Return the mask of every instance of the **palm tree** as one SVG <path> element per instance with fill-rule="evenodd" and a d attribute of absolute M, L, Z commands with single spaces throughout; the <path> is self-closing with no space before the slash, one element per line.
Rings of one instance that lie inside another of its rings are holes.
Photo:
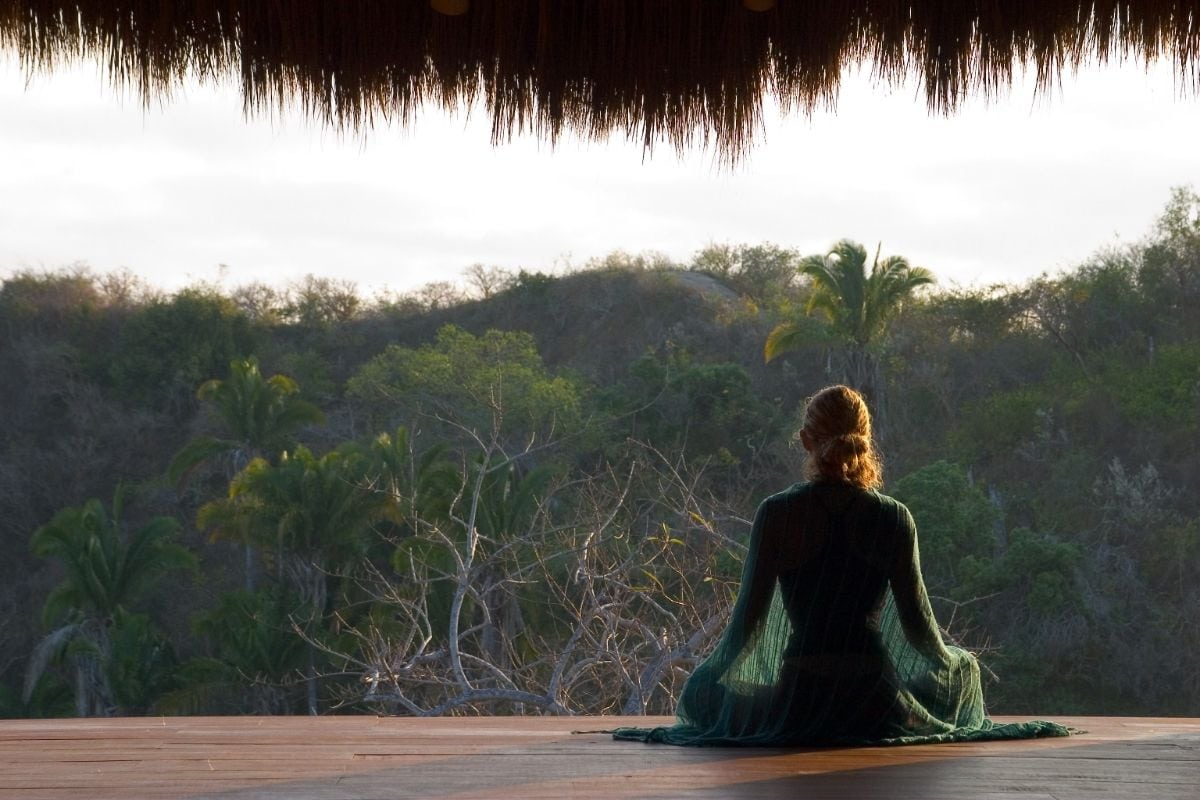
<path fill-rule="evenodd" d="M 223 595 L 215 609 L 199 614 L 193 620 L 193 630 L 208 641 L 212 649 L 211 655 L 193 658 L 181 667 L 182 687 L 162 697 L 158 705 L 171 713 L 195 713 L 199 709 L 222 709 L 232 713 L 285 714 L 293 710 L 293 688 L 297 676 L 302 675 L 308 661 L 306 642 L 293 631 L 294 619 L 307 615 L 306 604 L 282 586 L 253 593 L 233 592 Z"/>
<path fill-rule="evenodd" d="M 265 548 L 273 560 L 279 582 L 287 585 L 306 601 L 308 618 L 293 621 L 303 629 L 309 648 L 308 703 L 310 713 L 317 714 L 315 643 L 318 622 L 324 618 L 329 602 L 329 579 L 333 571 L 351 565 L 366 553 L 367 534 L 376 521 L 400 522 L 400 500 L 388 492 L 375 490 L 366 469 L 366 459 L 355 449 L 330 452 L 319 458 L 300 446 L 273 465 L 262 458 L 253 459 L 232 481 L 228 497 L 208 503 L 198 512 L 198 524 L 213 531 L 214 538 L 235 538 Z"/>
<path fill-rule="evenodd" d="M 295 444 L 293 433 L 308 424 L 323 424 L 324 416 L 318 408 L 298 396 L 299 386 L 292 378 L 277 374 L 264 379 L 256 359 L 252 358 L 231 361 L 229 377 L 225 380 L 211 379 L 200 386 L 196 396 L 215 405 L 216 414 L 230 435 L 225 438 L 202 436 L 191 441 L 174 456 L 167 470 L 168 480 L 180 486 L 199 465 L 214 458 L 227 457 L 229 461 L 228 478 L 232 477 L 255 458 L 266 457 L 273 462 L 278 460 L 279 454 Z M 245 590 L 253 592 L 255 580 L 255 552 L 250 543 L 245 544 Z"/>
<path fill-rule="evenodd" d="M 31 657 L 25 681 L 25 697 L 27 701 L 49 663 L 64 653 L 70 656 L 75 669 L 77 710 L 80 716 L 110 713 L 115 696 L 107 673 L 112 631 L 130 620 L 129 609 L 133 601 L 170 570 L 193 567 L 196 559 L 188 550 L 173 541 L 179 527 L 175 519 L 156 516 L 129 536 L 122 535 L 123 491 L 118 486 L 110 517 L 101 502 L 93 498 L 82 506 L 63 509 L 34 533 L 31 544 L 35 555 L 57 559 L 66 571 L 66 578 L 48 595 L 43 614 L 48 625 L 60 625 L 40 642 Z"/>
<path fill-rule="evenodd" d="M 826 316 L 834 333 L 846 343 L 846 380 L 869 396 L 877 389 L 877 362 L 873 350 L 884 340 L 890 322 L 918 287 L 936 282 L 933 274 L 927 269 L 911 266 L 903 257 L 893 256 L 880 260 L 878 247 L 869 274 L 866 268 L 867 252 L 863 246 L 850 240 L 841 240 L 826 254 L 803 258 L 798 271 L 810 279 L 813 288 L 805 312 L 820 311 Z M 764 357 L 767 362 L 804 344 L 804 328 L 794 320 L 777 325 L 769 334 L 764 347 Z"/>
<path fill-rule="evenodd" d="M 231 361 L 229 378 L 208 380 L 197 389 L 197 398 L 215 403 L 215 412 L 230 435 L 224 438 L 205 436 L 196 438 L 176 454 L 168 468 L 168 477 L 175 483 L 185 480 L 192 470 L 207 460 L 226 455 L 230 456 L 234 473 L 241 470 L 252 458 L 265 457 L 276 462 L 280 453 L 294 445 L 293 433 L 308 424 L 323 424 L 324 416 L 317 407 L 299 397 L 299 386 L 292 378 L 278 374 L 264 379 L 256 359 L 252 358 Z"/>
<path fill-rule="evenodd" d="M 371 490 L 386 494 L 389 502 L 394 503 L 398 516 L 410 523 L 423 516 L 443 514 L 455 491 L 455 484 L 458 474 L 446 456 L 447 449 L 444 443 L 438 443 L 422 452 L 414 451 L 407 429 L 400 425 L 394 434 L 381 433 L 367 445 L 351 444 L 342 447 L 345 453 L 360 458 L 364 475 Z"/>

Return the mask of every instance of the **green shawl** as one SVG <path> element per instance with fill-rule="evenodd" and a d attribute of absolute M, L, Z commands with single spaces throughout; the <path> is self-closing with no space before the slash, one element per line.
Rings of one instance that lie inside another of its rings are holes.
<path fill-rule="evenodd" d="M 889 497 L 843 484 L 809 482 L 770 497 L 761 504 L 754 523 L 740 591 L 727 628 L 712 654 L 698 666 L 685 685 L 678 702 L 676 723 L 669 727 L 616 729 L 614 738 L 686 745 L 756 745 L 763 746 L 922 743 L 1068 735 L 1063 725 L 1041 721 L 997 725 L 985 716 L 978 663 L 972 654 L 943 642 L 921 577 L 915 525 L 907 507 Z"/>

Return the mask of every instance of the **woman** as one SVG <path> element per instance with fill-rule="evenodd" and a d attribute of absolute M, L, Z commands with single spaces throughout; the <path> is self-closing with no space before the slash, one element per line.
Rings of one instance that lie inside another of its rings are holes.
<path fill-rule="evenodd" d="M 806 482 L 768 498 L 760 505 L 752 530 L 739 596 L 728 626 L 713 653 L 692 674 L 681 693 L 675 726 L 650 729 L 627 728 L 614 731 L 615 738 L 683 744 L 769 745 L 927 742 L 1066 735 L 1067 729 L 1048 721 L 998 725 L 985 718 L 978 666 L 972 654 L 943 642 L 921 577 L 914 521 L 904 505 L 875 491 L 881 486 L 881 463 L 873 445 L 869 412 L 861 394 L 846 386 L 832 386 L 810 398 L 799 437 L 807 453 Z"/>

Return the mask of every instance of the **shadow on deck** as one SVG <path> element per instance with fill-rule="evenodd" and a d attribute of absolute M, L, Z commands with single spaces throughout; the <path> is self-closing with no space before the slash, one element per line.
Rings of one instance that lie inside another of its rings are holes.
<path fill-rule="evenodd" d="M 571 797 L 806 798 L 1008 798 L 1073 800 L 1077 798 L 1200 798 L 1200 719 L 1102 718 L 1056 718 L 1087 733 L 1069 738 L 880 748 L 766 749 L 681 748 L 614 741 L 597 729 L 664 723 L 662 718 L 581 717 L 391 718 L 355 717 L 229 717 L 0 721 L 0 799 L 42 800 L 52 798 L 202 798 L 320 800 L 371 798 L 567 798 Z"/>

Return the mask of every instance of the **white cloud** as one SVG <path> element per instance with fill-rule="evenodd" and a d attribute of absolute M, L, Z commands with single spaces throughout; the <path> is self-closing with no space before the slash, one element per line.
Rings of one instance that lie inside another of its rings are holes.
<path fill-rule="evenodd" d="M 636 143 L 563 141 L 554 149 L 527 136 L 493 149 L 486 119 L 426 114 L 411 131 L 384 126 L 362 136 L 341 136 L 298 118 L 244 120 L 234 90 L 189 85 L 174 101 L 149 110 L 106 89 L 94 68 L 82 66 L 35 78 L 29 88 L 12 62 L 0 62 L 0 275 L 25 266 L 53 266 L 84 260 L 103 270 L 125 266 L 168 287 L 216 276 L 218 263 L 231 265 L 230 281 L 287 281 L 309 272 L 399 289 L 454 276 L 472 262 L 546 270 L 567 255 L 575 264 L 615 249 L 657 250 L 682 259 L 709 242 L 773 242 L 811 253 L 845 236 L 885 247 L 960 283 L 1011 281 L 1078 263 L 1115 236 L 1135 240 L 1145 232 L 1175 184 L 1200 183 L 1200 151 L 1191 141 L 1200 126 L 1200 102 L 1177 99 L 1171 68 L 1107 67 L 1067 80 L 1060 95 L 1035 100 L 1027 81 L 997 103 L 971 102 L 953 118 L 930 117 L 913 89 L 880 90 L 861 76 L 848 76 L 836 114 L 785 118 L 768 108 L 765 139 L 735 172 L 720 172 L 708 152 L 676 153 L 662 145 L 647 159 Z"/>

